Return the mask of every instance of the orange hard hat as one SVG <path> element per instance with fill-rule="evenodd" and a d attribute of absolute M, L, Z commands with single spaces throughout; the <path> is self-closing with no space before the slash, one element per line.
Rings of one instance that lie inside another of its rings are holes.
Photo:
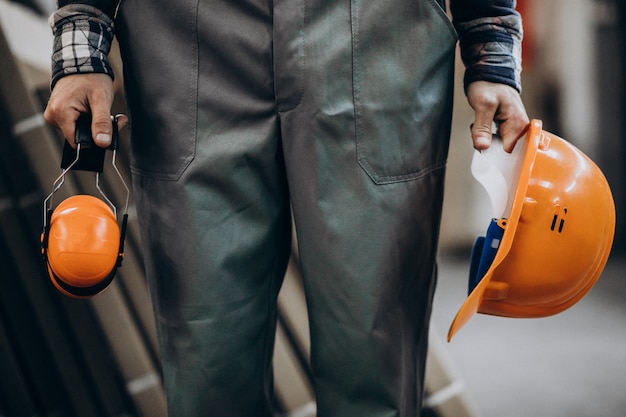
<path fill-rule="evenodd" d="M 67 295 L 77 298 L 93 296 L 107 287 L 115 274 L 121 256 L 121 233 L 113 211 L 104 201 L 89 195 L 75 195 L 63 200 L 51 214 L 45 252 L 50 279 L 57 289 Z"/>
<path fill-rule="evenodd" d="M 524 138 L 520 139 L 519 168 L 508 211 L 504 217 L 493 219 L 487 242 L 483 239 L 475 252 L 488 259 L 482 266 L 473 268 L 471 272 L 479 275 L 470 278 L 470 292 L 451 325 L 448 335 L 448 341 L 477 313 L 516 318 L 533 318 L 550 316 L 561 312 L 578 302 L 592 287 L 602 273 L 611 249 L 615 228 L 615 206 L 609 185 L 601 170 L 581 151 L 558 136 L 542 130 L 542 121 L 532 120 Z"/>

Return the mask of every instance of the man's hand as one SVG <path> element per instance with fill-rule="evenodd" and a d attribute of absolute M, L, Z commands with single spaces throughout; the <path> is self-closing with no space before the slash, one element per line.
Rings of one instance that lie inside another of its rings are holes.
<path fill-rule="evenodd" d="M 112 125 L 110 117 L 114 94 L 112 79 L 108 75 L 95 73 L 92 74 L 76 74 L 63 77 L 55 85 L 46 109 L 44 113 L 45 120 L 50 124 L 60 129 L 63 135 L 71 146 L 75 147 L 74 139 L 76 122 L 81 113 L 92 113 L 92 134 L 95 142 L 98 146 L 107 147 L 111 144 L 112 130 Z M 127 116 L 119 116 L 118 121 L 119 129 L 127 123 Z"/>
<path fill-rule="evenodd" d="M 475 111 L 475 118 L 471 130 L 471 134 L 475 149 L 482 150 L 489 148 L 492 138 L 492 123 L 495 122 L 498 128 L 498 133 L 503 142 L 505 152 L 512 152 L 518 140 L 528 125 L 529 119 L 519 93 L 513 88 L 507 85 L 482 81 L 478 81 L 470 84 L 467 91 L 467 98 L 470 105 Z"/>

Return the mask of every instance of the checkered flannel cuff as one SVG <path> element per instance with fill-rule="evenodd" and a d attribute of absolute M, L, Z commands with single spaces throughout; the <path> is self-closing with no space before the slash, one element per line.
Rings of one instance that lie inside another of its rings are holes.
<path fill-rule="evenodd" d="M 466 67 L 464 81 L 465 89 L 472 82 L 480 80 L 502 83 L 512 86 L 521 92 L 521 47 L 523 35 L 521 16 L 518 14 L 504 16 L 483 18 L 469 21 L 457 25 L 460 41 L 462 59 Z"/>
<path fill-rule="evenodd" d="M 85 73 L 103 73 L 113 77 L 113 73 L 107 57 L 110 49 L 114 34 L 114 27 L 112 19 L 96 8 L 85 5 L 72 4 L 61 8 L 51 15 L 49 20 L 54 36 L 52 59 L 51 88 L 53 88 L 57 81 L 64 76 L 72 74 Z"/>

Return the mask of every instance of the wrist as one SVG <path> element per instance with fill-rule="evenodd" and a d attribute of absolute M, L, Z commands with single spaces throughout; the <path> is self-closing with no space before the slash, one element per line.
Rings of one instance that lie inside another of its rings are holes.
<path fill-rule="evenodd" d="M 521 45 L 523 35 L 521 17 L 516 13 L 512 15 L 482 18 L 456 24 L 459 33 L 461 49 L 461 56 L 466 67 L 464 82 L 465 90 L 474 81 L 489 81 L 508 85 L 521 92 Z"/>

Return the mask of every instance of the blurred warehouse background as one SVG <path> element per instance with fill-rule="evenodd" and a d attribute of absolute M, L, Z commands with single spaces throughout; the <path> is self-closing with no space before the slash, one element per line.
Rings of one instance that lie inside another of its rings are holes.
<path fill-rule="evenodd" d="M 626 4 L 620 0 L 517 0 L 525 21 L 523 95 L 530 117 L 542 119 L 544 128 L 574 143 L 600 165 L 612 186 L 617 209 L 616 239 L 606 272 L 589 296 L 570 311 L 554 318 L 524 321 L 479 317 L 450 344 L 442 343 L 450 321 L 464 298 L 469 250 L 476 235 L 483 233 L 490 211 L 488 197 L 468 173 L 473 150 L 468 132 L 473 117 L 460 88 L 457 92 L 441 240 L 439 290 L 436 297 L 427 380 L 426 415 L 444 417 L 518 417 L 526 416 L 569 417 L 623 417 L 626 406 L 626 307 L 625 260 L 626 168 Z M 125 261 L 110 289 L 90 300 L 74 300 L 61 295 L 50 284 L 38 253 L 42 219 L 42 203 L 58 174 L 62 140 L 43 120 L 42 114 L 49 92 L 49 60 L 52 39 L 46 18 L 55 7 L 55 0 L 0 1 L 0 416 L 111 417 L 151 417 L 166 416 L 150 302 L 143 275 L 135 213 L 131 204 Z M 284 417 L 314 417 L 315 405 L 307 369 L 308 343 L 306 316 L 295 250 L 280 300 L 280 318 L 275 356 L 276 397 Z M 69 178 L 58 201 L 67 195 L 93 191 L 93 178 L 83 176 Z M 114 50 L 111 57 L 117 70 L 115 112 L 124 110 L 120 63 Z M 123 200 L 123 192 L 105 170 L 104 189 L 116 201 Z M 118 157 L 123 175 L 130 181 L 125 151 Z M 457 85 L 461 86 L 462 66 L 457 65 Z"/>

